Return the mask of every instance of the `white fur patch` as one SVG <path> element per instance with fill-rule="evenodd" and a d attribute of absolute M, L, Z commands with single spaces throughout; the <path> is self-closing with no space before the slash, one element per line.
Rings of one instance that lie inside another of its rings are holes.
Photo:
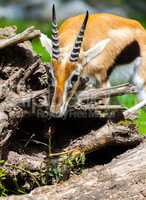
<path fill-rule="evenodd" d="M 42 45 L 47 51 L 50 55 L 51 57 L 52 55 L 52 42 L 45 34 L 41 33 L 40 40 L 40 41 Z"/>
<path fill-rule="evenodd" d="M 97 56 L 103 51 L 110 41 L 110 38 L 108 38 L 99 42 L 94 46 L 85 52 L 84 51 L 83 65 L 86 65 L 87 64 Z"/>

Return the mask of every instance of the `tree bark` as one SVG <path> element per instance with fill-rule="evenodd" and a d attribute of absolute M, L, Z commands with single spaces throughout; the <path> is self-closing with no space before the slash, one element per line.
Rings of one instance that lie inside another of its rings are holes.
<path fill-rule="evenodd" d="M 64 200 L 68 199 L 73 200 L 85 200 L 89 199 L 94 200 L 98 199 L 99 200 L 115 200 L 119 199 L 126 200 L 145 200 L 146 198 L 146 140 L 141 144 L 133 149 L 129 150 L 123 154 L 112 160 L 112 162 L 102 166 L 98 165 L 92 168 L 83 171 L 82 175 L 78 176 L 74 176 L 67 181 L 63 183 L 50 186 L 46 186 L 38 188 L 32 191 L 29 195 L 19 196 L 12 196 L 8 198 L 1 198 L 9 200 L 9 199 L 14 200 L 27 200 L 31 199 L 38 200 L 42 199 L 45 200 Z"/>
<path fill-rule="evenodd" d="M 28 91 L 26 82 L 34 73 L 40 66 L 40 59 L 35 54 L 32 49 L 31 43 L 27 40 L 39 37 L 40 31 L 34 29 L 34 27 L 30 27 L 23 32 L 16 35 L 16 27 L 6 27 L 0 30 L 0 159 L 2 156 L 3 148 L 7 142 L 8 142 L 12 135 L 17 129 L 21 120 L 25 114 L 23 109 L 17 104 L 17 100 L 25 96 L 27 99 L 27 95 L 30 96 L 30 91 Z"/>

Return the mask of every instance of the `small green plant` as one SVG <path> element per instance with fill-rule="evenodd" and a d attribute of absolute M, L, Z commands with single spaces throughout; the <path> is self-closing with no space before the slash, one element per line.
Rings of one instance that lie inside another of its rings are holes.
<path fill-rule="evenodd" d="M 66 154 L 66 156 L 64 152 L 61 154 L 62 153 L 55 154 L 55 158 L 57 156 L 61 156 L 58 160 L 57 164 L 51 166 L 51 161 L 50 163 L 48 171 L 48 180 L 49 180 L 54 183 L 55 182 L 59 182 L 66 179 L 67 176 L 68 178 L 71 173 L 81 173 L 84 168 L 85 162 L 85 157 L 84 153 L 76 154 L 77 155 L 72 155 Z M 53 157 L 49 158 L 52 159 L 52 158 Z"/>
<path fill-rule="evenodd" d="M 7 174 L 5 170 L 1 168 L 0 169 L 0 196 L 7 196 L 8 190 L 7 191 L 6 187 L 4 183 L 5 178 L 6 179 Z M 1 164 L 1 160 L 0 162 Z"/>
<path fill-rule="evenodd" d="M 81 172 L 83 170 L 85 163 L 85 154 L 83 153 L 79 153 L 81 154 L 74 155 L 70 157 L 67 157 L 64 161 L 64 165 L 68 167 L 70 170 L 70 171 L 74 171 L 76 169 Z"/>
<path fill-rule="evenodd" d="M 29 187 L 25 188 L 24 183 L 22 184 L 18 181 L 18 177 L 16 176 L 15 176 L 12 178 L 10 178 L 10 183 L 9 187 L 5 184 L 4 180 L 6 180 L 7 173 L 2 169 L 0 169 L 0 196 L 7 196 L 9 194 L 14 194 L 18 195 L 20 194 L 24 194 L 29 190 L 33 189 L 33 188 L 42 186 L 47 184 L 47 179 L 46 170 L 41 170 L 36 172 L 32 172 L 26 169 L 25 170 L 25 166 L 19 166 L 12 164 L 8 164 L 7 162 L 7 167 L 11 168 L 9 169 L 20 171 L 24 174 L 25 173 L 27 178 L 26 182 L 26 184 L 28 179 L 28 186 Z M 12 185 L 13 189 L 11 187 Z"/>
<path fill-rule="evenodd" d="M 51 181 L 52 182 L 58 182 L 62 180 L 63 179 L 63 175 L 61 167 L 59 166 L 56 167 L 52 166 L 53 167 L 49 167 L 48 172 L 48 177 Z"/>

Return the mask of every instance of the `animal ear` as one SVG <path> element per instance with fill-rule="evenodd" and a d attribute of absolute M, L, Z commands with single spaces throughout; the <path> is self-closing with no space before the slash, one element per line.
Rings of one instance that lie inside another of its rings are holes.
<path fill-rule="evenodd" d="M 86 65 L 87 64 L 93 59 L 97 56 L 103 51 L 110 41 L 109 37 L 108 39 L 105 39 L 99 42 L 94 46 L 85 52 L 84 51 L 83 58 L 83 65 Z"/>
<path fill-rule="evenodd" d="M 47 51 L 50 55 L 52 58 L 52 42 L 45 34 L 41 33 L 40 40 L 40 41 L 42 45 Z"/>

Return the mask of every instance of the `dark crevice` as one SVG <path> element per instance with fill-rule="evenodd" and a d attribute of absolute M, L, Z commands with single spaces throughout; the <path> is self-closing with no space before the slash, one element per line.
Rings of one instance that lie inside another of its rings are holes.
<path fill-rule="evenodd" d="M 52 134 L 52 145 L 51 143 L 52 152 L 61 152 L 72 140 L 76 139 L 81 136 L 88 134 L 91 130 L 96 130 L 102 126 L 106 123 L 106 120 L 91 119 L 65 119 L 67 120 L 59 119 L 53 119 L 48 121 L 43 119 L 40 119 L 33 117 L 29 118 L 24 118 L 20 124 L 18 132 L 16 133 L 16 137 L 15 142 L 13 139 L 9 146 L 9 150 L 15 151 L 19 153 L 26 153 L 29 155 L 38 153 L 44 151 L 48 154 L 48 130 L 51 126 Z M 86 163 L 85 168 L 91 167 L 95 165 L 103 165 L 109 163 L 112 159 L 128 150 L 128 149 L 133 147 L 127 146 L 116 146 L 110 145 L 105 148 L 103 148 L 100 150 L 90 153 L 86 155 Z M 30 141 L 26 148 L 25 145 L 32 135 L 33 135 L 32 141 Z M 38 141 L 39 143 L 38 144 L 33 141 Z"/>
<path fill-rule="evenodd" d="M 106 123 L 106 119 L 100 119 L 100 120 L 93 118 L 74 119 L 68 118 L 64 120 L 65 119 L 57 119 L 45 120 L 40 118 L 32 117 L 31 118 L 25 117 L 21 122 L 19 126 L 19 130 L 16 132 L 15 141 L 14 140 L 10 141 L 9 150 L 12 150 L 20 153 L 29 152 L 29 153 L 33 151 L 33 148 L 38 149 L 38 153 L 40 151 L 48 151 L 48 132 L 49 128 L 51 128 L 52 134 L 52 140 L 51 138 L 52 144 L 52 151 L 57 152 L 55 151 L 60 151 L 64 148 L 73 140 L 79 137 L 87 134 L 92 130 L 96 130 L 102 126 Z M 32 138 L 27 146 L 27 148 L 23 148 L 27 142 L 31 137 L 33 137 Z M 38 141 L 40 143 L 36 144 L 35 145 L 34 141 Z M 43 143 L 47 145 L 43 145 L 43 144 Z"/>
<path fill-rule="evenodd" d="M 16 133 L 10 141 L 10 143 L 7 147 L 7 152 L 4 159 L 9 160 L 8 156 L 10 151 L 13 151 L 19 154 L 28 154 L 32 160 L 35 155 L 38 159 L 44 158 L 42 163 L 46 163 L 45 169 L 46 169 L 44 176 L 46 181 L 45 184 L 53 184 L 52 177 L 50 174 L 48 175 L 47 167 L 52 165 L 49 163 L 53 164 L 54 169 L 58 169 L 54 167 L 57 166 L 59 161 L 55 158 L 50 161 L 48 158 L 49 146 L 49 142 L 48 131 L 51 127 L 52 133 L 52 140 L 51 149 L 52 153 L 56 152 L 60 152 L 73 140 L 85 135 L 89 133 L 93 130 L 97 130 L 105 124 L 107 123 L 107 119 L 88 118 L 78 119 L 74 119 L 68 118 L 64 120 L 62 119 L 50 119 L 50 120 L 33 117 L 27 117 L 22 120 Z M 74 168 L 72 169 L 72 173 L 79 174 L 81 173 L 81 169 L 86 168 L 90 168 L 96 165 L 103 165 L 111 162 L 112 159 L 128 150 L 128 149 L 133 147 L 127 146 L 116 146 L 111 145 L 93 152 L 86 155 L 85 164 L 81 165 L 74 164 Z M 22 175 L 21 169 L 19 174 L 18 172 L 17 177 L 17 183 L 14 182 L 15 180 L 8 176 L 5 181 L 5 185 L 6 184 L 10 194 L 15 194 L 15 191 L 17 191 L 17 185 L 19 185 L 25 192 L 29 192 L 36 187 L 37 187 L 36 183 L 33 183 L 32 178 L 28 173 Z M 66 167 L 65 168 L 61 180 L 66 180 L 70 177 L 71 169 Z M 28 185 L 25 183 L 29 183 L 30 186 L 28 188 L 24 188 Z M 10 158 L 17 159 L 17 155 Z M 42 179 L 38 179 L 42 185 Z M 38 143 L 33 142 L 38 140 Z"/>
<path fill-rule="evenodd" d="M 124 146 L 120 145 L 121 146 L 115 145 L 108 145 L 110 146 L 106 146 L 106 147 L 101 149 L 97 151 L 95 151 L 86 155 L 86 161 L 85 168 L 88 168 L 93 167 L 97 165 L 102 165 L 110 163 L 112 160 L 113 159 L 122 154 L 128 150 L 133 148 L 136 146 L 130 146 L 126 145 L 128 146 L 122 145 Z"/>
<path fill-rule="evenodd" d="M 106 123 L 106 119 L 100 120 L 92 118 L 88 119 L 89 118 L 77 119 L 73 118 L 75 119 L 65 119 L 67 120 L 58 119 L 52 120 L 52 125 L 54 129 L 54 132 L 52 140 L 53 141 L 53 145 L 55 150 L 61 150 L 62 148 L 67 146 L 70 142 L 70 141 L 75 139 L 81 136 L 88 134 L 91 130 L 95 130 L 99 128 Z"/>
<path fill-rule="evenodd" d="M 92 130 L 96 130 L 103 126 L 107 121 L 106 119 L 97 119 L 93 118 L 73 119 L 68 118 L 64 120 L 62 119 L 56 119 L 46 120 L 34 117 L 29 118 L 27 117 L 22 120 L 19 126 L 19 130 L 16 132 L 15 141 L 12 137 L 12 140 L 8 146 L 8 151 L 13 151 L 17 152 L 21 154 L 26 153 L 30 155 L 39 153 L 43 151 L 48 153 L 48 146 L 49 140 L 48 131 L 50 127 L 52 131 L 51 147 L 52 152 L 60 152 L 72 141 L 91 132 Z M 95 165 L 103 165 L 109 163 L 114 158 L 118 155 L 123 153 L 133 147 L 127 146 L 123 146 L 119 145 L 116 146 L 110 145 L 100 150 L 90 153 L 86 155 L 86 168 L 91 167 Z M 25 146 L 29 139 L 30 141 L 26 147 Z M 38 140 L 38 143 L 33 142 Z"/>
<path fill-rule="evenodd" d="M 65 119 L 67 120 L 59 119 L 52 119 L 48 121 L 43 119 L 39 119 L 35 117 L 30 117 L 32 118 L 24 118 L 20 124 L 19 129 L 16 134 L 15 139 L 15 140 L 10 141 L 9 150 L 10 151 L 11 150 L 15 151 L 19 153 L 26 153 L 31 154 L 43 151 L 48 152 L 48 142 L 49 140 L 48 135 L 48 131 L 50 127 L 52 131 L 52 137 L 51 141 L 52 141 L 51 147 L 53 152 L 59 152 L 67 146 L 69 145 L 69 143 L 75 139 L 79 138 L 81 136 L 86 135 L 93 130 L 96 130 L 102 126 L 106 123 L 106 119 L 100 120 L 92 118 L 93 119 L 84 118 L 86 119 Z M 90 153 L 86 156 L 86 167 L 88 167 L 94 165 L 100 165 L 105 164 L 109 162 L 115 157 L 120 154 L 121 154 L 131 147 L 127 146 L 107 146 L 107 147 L 97 151 Z M 25 146 L 26 142 L 32 137 L 32 138 L 25 149 Z M 38 144 L 34 142 L 34 141 L 38 141 Z"/>

